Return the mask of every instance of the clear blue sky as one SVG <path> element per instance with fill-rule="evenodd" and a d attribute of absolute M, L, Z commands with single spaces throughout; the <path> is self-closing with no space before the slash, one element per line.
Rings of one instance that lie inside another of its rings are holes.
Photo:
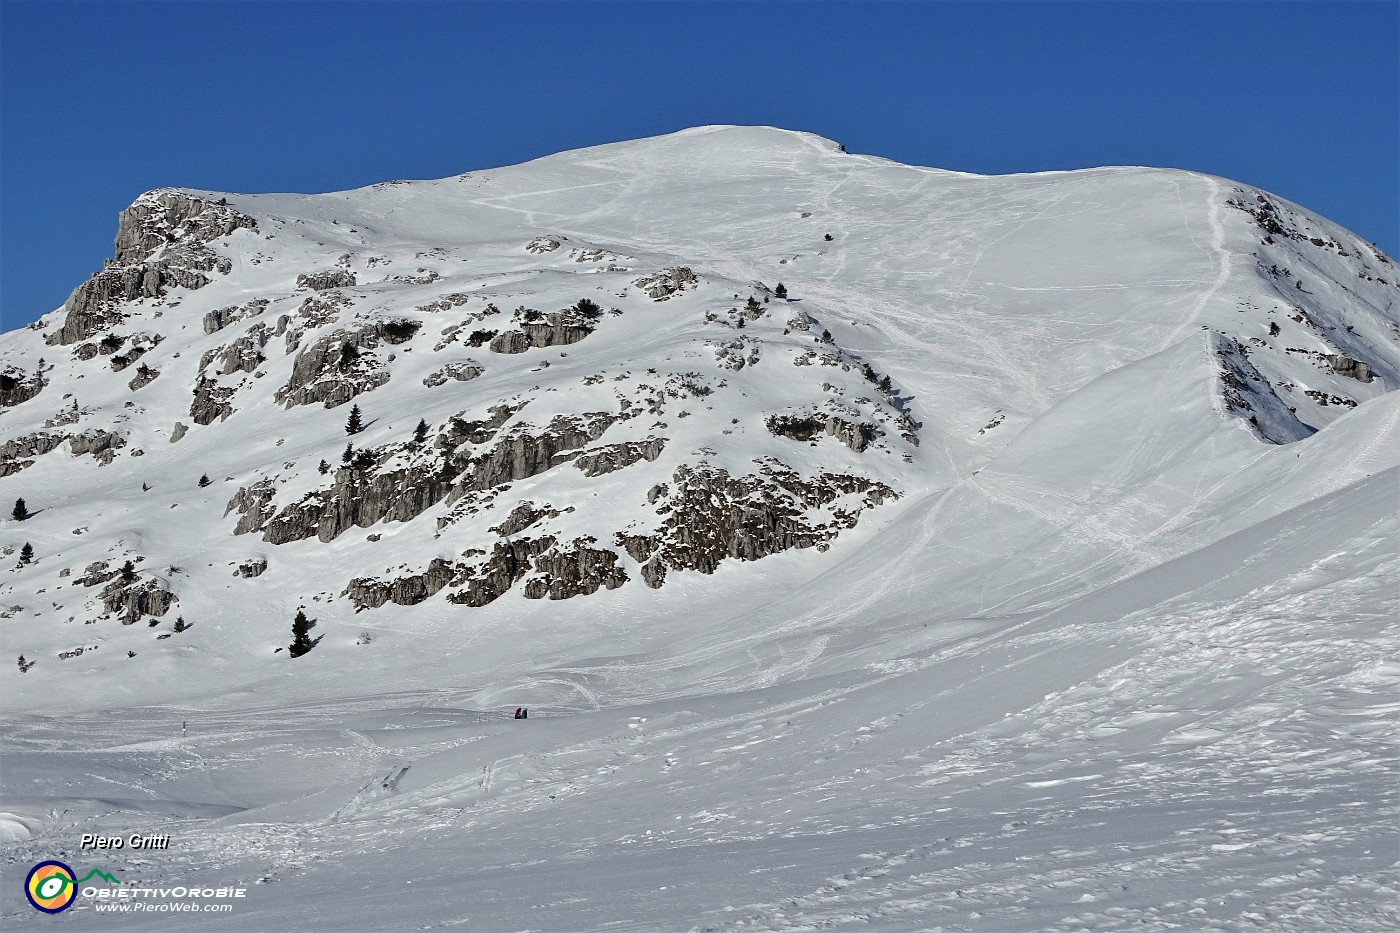
<path fill-rule="evenodd" d="M 906 162 L 988 174 L 1131 163 L 1206 171 L 1264 187 L 1332 218 L 1396 255 L 1400 148 L 1400 3 L 1390 2 L 1162 3 L 1139 2 L 707 3 L 79 3 L 0 1 L 0 326 L 14 328 L 53 308 L 111 254 L 117 213 L 143 191 L 163 185 L 246 192 L 338 190 L 395 178 L 427 178 L 522 161 L 547 153 L 711 123 L 768 124 L 818 133 L 861 151 Z"/>

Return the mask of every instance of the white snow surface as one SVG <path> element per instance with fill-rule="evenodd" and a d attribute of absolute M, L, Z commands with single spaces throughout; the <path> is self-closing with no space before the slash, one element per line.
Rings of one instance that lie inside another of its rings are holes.
<path fill-rule="evenodd" d="M 78 430 L 119 430 L 128 442 L 107 465 L 62 446 L 0 481 L 0 628 L 7 657 L 1 683 L 0 922 L 8 929 L 235 930 L 1391 930 L 1399 927 L 1397 715 L 1400 689 L 1400 269 L 1368 243 L 1300 207 L 1242 184 L 1186 171 L 1124 167 L 982 178 L 847 153 L 819 136 L 760 127 L 703 127 L 455 177 L 319 195 L 213 195 L 259 223 L 207 244 L 233 268 L 202 287 L 126 304 L 118 333 L 165 336 L 140 359 L 161 375 L 131 391 L 134 372 L 45 343 L 64 312 L 0 337 L 0 370 L 44 371 L 44 391 L 0 413 L 0 444 L 32 434 L 78 401 Z M 327 484 L 316 463 L 339 463 L 348 408 L 275 402 L 297 355 L 272 336 L 258 371 L 219 378 L 235 390 L 230 418 L 195 426 L 188 409 L 203 355 L 303 305 L 298 274 L 354 270 L 339 318 L 306 329 L 298 348 L 356 320 L 408 319 L 424 325 L 412 341 L 371 351 L 390 379 L 356 397 L 368 424 L 356 447 L 406 442 L 415 425 L 529 399 L 504 430 L 641 399 L 687 373 L 713 389 L 608 429 L 596 444 L 666 437 L 663 455 L 593 479 L 567 464 L 514 484 L 487 510 L 437 529 L 448 502 L 412 518 L 279 545 L 234 532 L 233 493 L 269 477 L 280 508 Z M 479 609 L 434 598 L 358 612 L 343 592 L 351 577 L 420 571 L 435 557 L 456 558 L 523 499 L 575 509 L 548 521 L 562 540 L 656 521 L 645 493 L 684 463 L 750 474 L 770 456 L 810 478 L 826 471 L 869 477 L 897 491 L 829 543 L 643 584 L 629 556 L 626 585 L 564 600 L 526 599 L 519 586 Z M 247 885 L 229 914 L 103 914 L 88 897 L 55 918 L 36 913 L 19 894 L 30 866 L 48 857 L 116 873 L 124 884 Z M 463 343 L 471 329 L 503 324 L 519 304 L 552 313 L 587 297 L 615 309 L 580 343 L 507 355 Z M 165 617 L 122 626 L 77 579 L 91 562 L 132 558 L 177 595 Z M 860 454 L 828 436 L 807 444 L 769 433 L 764 417 L 827 403 L 883 426 L 881 441 Z M 79 834 L 170 833 L 167 851 L 79 851 Z M 661 302 L 633 283 L 683 265 L 699 282 Z M 289 661 L 290 620 L 301 605 L 316 620 L 313 651 Z M 265 311 L 205 335 L 205 313 L 263 298 Z M 739 340 L 759 361 L 723 370 L 710 342 Z M 425 375 L 468 360 L 485 373 L 427 388 Z M 752 293 L 767 312 L 739 330 L 728 313 Z M 1255 219 L 1263 197 L 1290 233 L 1270 235 Z M 1337 372 L 1328 355 L 1365 362 L 1370 382 Z M 833 352 L 848 366 L 792 365 L 807 352 Z M 884 394 L 858 372 L 866 362 L 892 382 Z M 268 571 L 244 579 L 233 568 L 260 557 Z M 34 516 L 10 521 L 10 501 L 23 496 Z M 918 444 L 898 436 L 906 412 Z"/>

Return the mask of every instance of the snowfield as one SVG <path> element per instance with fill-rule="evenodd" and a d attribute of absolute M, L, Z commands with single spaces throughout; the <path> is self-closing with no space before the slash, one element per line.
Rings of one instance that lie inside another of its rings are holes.
<path fill-rule="evenodd" d="M 36 325 L 0 336 L 0 627 L 8 660 L 0 672 L 0 922 L 7 928 L 299 930 L 1392 930 L 1400 927 L 1400 745 L 1400 268 L 1372 246 L 1303 208 L 1240 183 L 1181 171 L 1126 167 L 989 178 L 901 165 L 772 127 L 705 127 L 486 171 L 315 196 L 153 191 L 123 215 L 114 262 Z M 47 858 L 116 875 L 122 887 L 246 887 L 228 913 L 108 912 L 94 895 L 46 917 L 19 895 L 31 866 Z M 80 850 L 81 834 L 170 834 L 168 850 Z M 314 620 L 310 653 L 287 657 L 297 609 Z"/>

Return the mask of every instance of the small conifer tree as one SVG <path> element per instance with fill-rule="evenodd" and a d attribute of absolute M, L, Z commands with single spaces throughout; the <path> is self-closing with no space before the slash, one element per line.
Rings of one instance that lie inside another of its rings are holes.
<path fill-rule="evenodd" d="M 189 627 L 181 615 L 179 616 L 172 627 L 174 632 L 183 632 Z"/>
<path fill-rule="evenodd" d="M 889 393 L 892 388 L 892 382 L 890 376 L 887 374 L 882 376 L 879 385 L 880 389 L 885 393 Z"/>
<path fill-rule="evenodd" d="M 303 610 L 298 610 L 292 625 L 292 641 L 288 648 L 290 657 L 295 658 L 302 656 L 311 650 L 312 644 L 309 636 L 310 624 Z"/>
<path fill-rule="evenodd" d="M 18 666 L 21 673 L 27 673 L 30 668 L 34 666 L 34 662 L 30 662 L 21 654 L 18 658 Z"/>
<path fill-rule="evenodd" d="M 206 487 L 210 485 L 211 481 L 208 475 L 204 474 L 199 478 L 198 484 L 201 488 Z"/>
<path fill-rule="evenodd" d="M 346 434 L 353 435 L 359 433 L 362 429 L 362 415 L 358 403 L 352 406 L 346 426 Z"/>
<path fill-rule="evenodd" d="M 786 300 L 788 292 L 784 284 L 779 281 L 774 290 L 774 295 L 780 299 Z"/>
<path fill-rule="evenodd" d="M 591 320 L 596 320 L 603 314 L 603 308 L 589 298 L 584 298 L 579 300 L 575 306 L 576 312 L 586 319 Z"/>
<path fill-rule="evenodd" d="M 428 426 L 425 419 L 420 419 L 414 431 L 414 442 L 421 444 L 426 440 L 428 432 Z"/>
<path fill-rule="evenodd" d="M 128 583 L 134 582 L 137 578 L 137 574 L 134 562 L 129 559 L 123 565 L 120 572 L 121 578 L 123 582 Z"/>
<path fill-rule="evenodd" d="M 318 468 L 318 472 L 323 475 L 329 473 L 330 465 L 326 460 L 322 459 L 319 463 Z"/>
<path fill-rule="evenodd" d="M 33 545 L 26 541 L 20 552 L 20 557 L 19 564 L 26 565 L 32 562 L 34 554 Z"/>
<path fill-rule="evenodd" d="M 13 508 L 12 515 L 13 519 L 17 521 L 26 521 L 30 516 L 24 498 L 17 498 Z"/>
<path fill-rule="evenodd" d="M 342 464 L 349 465 L 354 457 L 354 453 L 353 444 L 348 443 L 342 455 Z"/>

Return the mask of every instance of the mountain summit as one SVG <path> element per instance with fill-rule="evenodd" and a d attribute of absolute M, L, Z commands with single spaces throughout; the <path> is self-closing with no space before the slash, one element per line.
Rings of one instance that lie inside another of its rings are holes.
<path fill-rule="evenodd" d="M 707 127 L 448 178 L 319 195 L 244 195 L 167 189 L 146 193 L 120 216 L 114 259 L 33 326 L 0 336 L 0 588 L 5 648 L 0 884 L 13 892 L 85 835 L 169 839 L 169 851 L 105 852 L 99 864 L 129 888 L 244 889 L 226 929 L 733 930 L 1391 929 L 1393 920 L 1400 463 L 1400 272 L 1389 257 L 1311 212 L 1247 185 L 1180 171 L 1125 167 L 988 178 L 893 164 L 809 135 L 764 128 Z M 185 930 L 188 916 L 148 912 L 138 928 Z M 0 908 L 7 929 L 38 915 L 13 897 Z"/>
<path fill-rule="evenodd" d="M 432 181 L 397 181 L 325 195 L 245 195 L 162 189 L 143 195 L 119 217 L 115 256 L 58 310 L 0 342 L 0 477 L 33 516 L 5 523 L 4 554 L 34 550 L 4 581 L 11 649 L 35 662 L 16 689 L 37 703 L 61 683 L 88 683 L 105 701 L 185 698 L 272 678 L 290 691 L 325 691 L 366 662 L 385 677 L 450 676 L 488 695 L 537 671 L 541 645 L 560 664 L 611 644 L 680 653 L 697 678 L 719 669 L 742 683 L 733 653 L 801 650 L 805 665 L 838 670 L 904 642 L 912 617 L 959 618 L 1051 607 L 1196 549 L 1390 465 L 1400 367 L 1400 273 L 1387 256 L 1338 227 L 1264 191 L 1195 173 L 1130 167 L 983 178 L 858 156 L 821 137 L 761 127 L 705 127 Z M 281 649 L 299 607 L 316 617 L 317 642 L 291 682 Z M 679 647 L 699 632 L 730 629 L 733 641 L 696 657 Z"/>

